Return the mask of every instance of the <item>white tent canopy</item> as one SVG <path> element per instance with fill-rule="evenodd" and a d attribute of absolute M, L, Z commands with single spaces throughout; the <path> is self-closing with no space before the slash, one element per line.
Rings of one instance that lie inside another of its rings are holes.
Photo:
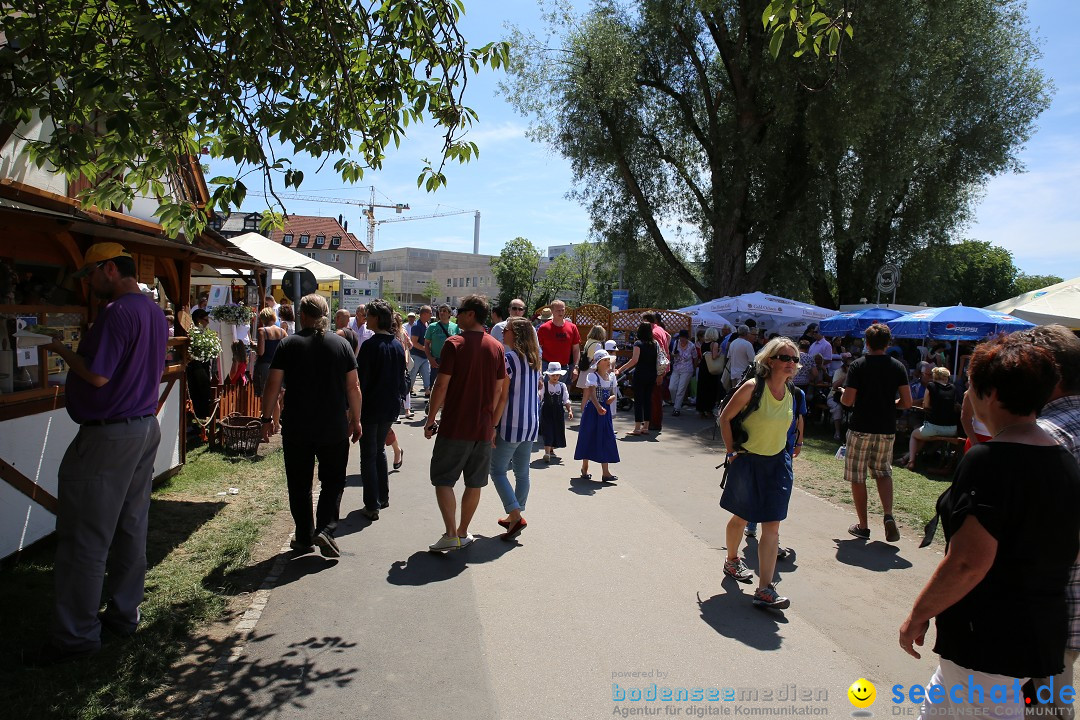
<path fill-rule="evenodd" d="M 310 270 L 319 283 L 337 282 L 341 278 L 353 281 L 358 280 L 350 275 L 273 241 L 257 233 L 251 232 L 228 240 L 249 255 L 272 268 L 270 285 L 280 285 L 286 270 L 280 269 L 302 267 Z"/>
<path fill-rule="evenodd" d="M 1075 330 L 1080 329 L 1080 277 L 1078 277 L 1006 300 L 986 307 L 985 309 L 1006 313 L 1039 325 L 1052 324 L 1060 324 Z"/>
<path fill-rule="evenodd" d="M 807 325 L 835 315 L 836 311 L 760 292 L 755 292 L 732 297 L 725 297 L 677 310 L 691 316 L 693 325 L 716 327 L 726 324 L 735 325 L 744 323 L 748 319 L 754 319 L 759 328 L 764 327 L 770 333 L 774 332 L 789 336 L 798 336 L 804 331 Z"/>

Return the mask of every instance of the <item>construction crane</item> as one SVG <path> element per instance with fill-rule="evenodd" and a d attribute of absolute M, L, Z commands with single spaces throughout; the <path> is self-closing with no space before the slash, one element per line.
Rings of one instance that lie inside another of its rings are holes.
<path fill-rule="evenodd" d="M 391 218 L 378 221 L 379 224 L 418 220 L 436 218 L 464 214 L 474 213 L 474 233 L 473 254 L 479 254 L 480 214 L 480 210 L 456 210 L 454 211 L 438 212 L 425 215 L 413 216 L 398 218 Z"/>
<path fill-rule="evenodd" d="M 361 200 L 312 196 L 288 193 L 278 193 L 276 197 L 282 200 L 290 200 L 357 205 L 363 208 L 363 212 L 367 219 L 367 248 L 370 252 L 374 252 L 374 240 L 376 223 L 375 216 L 375 207 L 393 209 L 399 214 L 406 210 L 410 210 L 408 203 L 382 204 L 375 202 L 375 186 L 370 186 L 370 200 L 366 202 Z M 261 197 L 273 197 L 266 193 L 255 191 L 250 191 L 246 194 Z"/>

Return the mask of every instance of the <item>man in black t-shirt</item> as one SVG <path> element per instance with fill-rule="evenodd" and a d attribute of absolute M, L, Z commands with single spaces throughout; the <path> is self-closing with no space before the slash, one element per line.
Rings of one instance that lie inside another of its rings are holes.
<path fill-rule="evenodd" d="M 886 325 L 878 323 L 867 328 L 865 335 L 868 353 L 851 364 L 841 400 L 842 405 L 854 408 L 846 440 L 845 475 L 850 485 L 859 522 L 849 527 L 849 533 L 858 538 L 868 539 L 871 534 L 868 526 L 866 477 L 868 470 L 874 474 L 884 514 L 885 537 L 888 542 L 897 542 L 901 536 L 892 515 L 893 493 L 891 465 L 896 423 L 896 410 L 910 408 L 912 403 L 906 371 L 902 363 L 885 353 L 892 334 Z"/>
<path fill-rule="evenodd" d="M 276 397 L 284 381 L 286 388 L 282 418 L 282 441 L 291 513 L 295 524 L 295 535 L 291 543 L 292 549 L 307 552 L 317 544 L 325 557 L 338 557 L 340 552 L 333 537 L 345 483 L 350 441 L 357 443 L 361 436 L 361 398 L 355 354 L 347 341 L 329 330 L 329 309 L 325 299 L 315 293 L 304 297 L 299 306 L 301 331 L 282 340 L 273 359 L 263 397 Z M 315 518 L 312 517 L 312 486 L 316 458 L 319 464 L 320 494 Z M 264 439 L 268 440 L 271 419 L 263 412 Z"/>

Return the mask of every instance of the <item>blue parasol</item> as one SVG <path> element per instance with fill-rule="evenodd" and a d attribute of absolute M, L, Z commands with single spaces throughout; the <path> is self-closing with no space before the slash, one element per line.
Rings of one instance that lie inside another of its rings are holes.
<path fill-rule="evenodd" d="M 828 337 L 844 336 L 863 337 L 865 329 L 876 323 L 884 323 L 903 316 L 902 312 L 886 308 L 878 308 L 874 307 L 852 312 L 843 312 L 823 320 L 819 324 L 819 329 L 822 334 Z"/>
<path fill-rule="evenodd" d="M 1034 324 L 1004 313 L 973 307 L 958 305 L 939 308 L 930 308 L 909 314 L 887 322 L 893 336 L 903 338 L 929 338 L 941 340 L 982 340 L 1000 333 L 1009 333 L 1033 327 Z"/>

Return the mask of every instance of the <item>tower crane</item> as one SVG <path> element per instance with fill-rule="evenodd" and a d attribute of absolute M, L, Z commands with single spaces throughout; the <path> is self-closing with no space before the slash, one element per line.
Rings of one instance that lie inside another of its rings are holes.
<path fill-rule="evenodd" d="M 375 212 L 375 207 L 393 209 L 399 214 L 406 210 L 410 210 L 409 203 L 383 204 L 375 202 L 375 186 L 370 186 L 370 198 L 367 202 L 355 199 L 333 198 L 286 193 L 279 193 L 276 197 L 285 200 L 293 200 L 356 205 L 363 208 L 363 212 L 367 219 L 367 248 L 370 252 L 374 252 L 374 238 L 376 225 Z M 246 194 L 261 197 L 269 197 L 265 192 L 250 191 Z"/>
<path fill-rule="evenodd" d="M 474 233 L 473 254 L 479 254 L 480 210 L 455 210 L 453 211 L 438 212 L 425 215 L 413 216 L 397 218 L 390 218 L 378 221 L 379 224 L 418 220 L 473 213 L 474 215 Z"/>

